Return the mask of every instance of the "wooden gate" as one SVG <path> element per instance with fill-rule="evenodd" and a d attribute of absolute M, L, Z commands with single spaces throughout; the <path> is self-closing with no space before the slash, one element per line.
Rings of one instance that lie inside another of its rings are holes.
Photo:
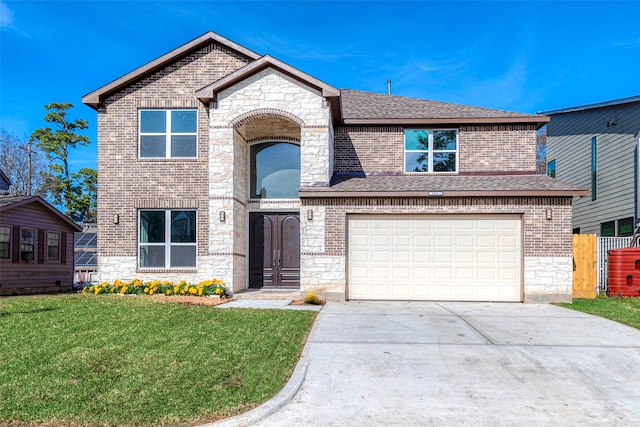
<path fill-rule="evenodd" d="M 573 234 L 573 281 L 572 294 L 573 298 L 596 298 L 597 294 L 597 259 L 596 255 L 597 237 L 595 234 Z"/>

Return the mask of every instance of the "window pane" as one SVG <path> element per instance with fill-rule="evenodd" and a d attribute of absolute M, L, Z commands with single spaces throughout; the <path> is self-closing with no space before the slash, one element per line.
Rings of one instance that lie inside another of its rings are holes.
<path fill-rule="evenodd" d="M 298 192 L 300 185 L 300 148 L 297 144 L 283 143 L 267 143 L 251 146 L 250 157 L 251 181 L 251 197 L 264 198 L 298 198 Z"/>
<path fill-rule="evenodd" d="M 140 138 L 140 157 L 166 157 L 166 137 L 163 135 L 147 136 L 149 135 L 142 135 Z"/>
<path fill-rule="evenodd" d="M 10 244 L 10 227 L 0 227 L 0 258 L 9 258 L 10 254 L 9 252 Z"/>
<path fill-rule="evenodd" d="M 171 214 L 171 242 L 176 243 L 196 243 L 196 215 L 195 211 L 173 211 Z"/>
<path fill-rule="evenodd" d="M 618 221 L 618 235 L 621 236 L 629 236 L 633 235 L 634 230 L 633 223 L 633 217 L 628 218 L 622 219 Z"/>
<path fill-rule="evenodd" d="M 145 110 L 140 112 L 140 132 L 145 133 L 166 133 L 166 112 L 163 110 Z"/>
<path fill-rule="evenodd" d="M 434 153 L 433 166 L 434 172 L 455 172 L 456 168 L 456 153 Z"/>
<path fill-rule="evenodd" d="M 196 267 L 196 245 L 180 246 L 174 246 L 172 245 L 170 250 L 171 254 L 171 267 Z"/>
<path fill-rule="evenodd" d="M 456 150 L 457 141 L 456 140 L 456 130 L 437 130 L 433 132 L 433 146 L 434 150 Z"/>
<path fill-rule="evenodd" d="M 60 234 L 53 232 L 48 232 L 47 237 L 47 261 L 58 261 L 60 252 Z"/>
<path fill-rule="evenodd" d="M 171 157 L 196 157 L 196 149 L 197 145 L 196 143 L 197 137 L 194 135 L 172 135 L 171 140 Z"/>
<path fill-rule="evenodd" d="M 405 152 L 405 172 L 428 172 L 428 153 L 426 152 L 421 153 L 419 152 Z"/>
<path fill-rule="evenodd" d="M 140 247 L 140 268 L 161 268 L 165 267 L 165 246 L 149 246 L 145 245 Z"/>
<path fill-rule="evenodd" d="M 615 224 L 614 220 L 609 222 L 603 223 L 601 225 L 601 236 L 604 237 L 614 237 L 615 235 Z"/>
<path fill-rule="evenodd" d="M 547 173 L 549 177 L 554 178 L 556 177 L 556 172 L 555 159 L 550 161 L 549 161 L 547 165 Z"/>
<path fill-rule="evenodd" d="M 428 139 L 429 137 L 429 131 L 425 130 L 405 130 L 405 150 L 420 150 L 427 151 L 429 147 Z"/>
<path fill-rule="evenodd" d="M 191 111 L 171 111 L 171 133 L 197 133 L 197 114 L 195 110 Z"/>
<path fill-rule="evenodd" d="M 165 211 L 140 211 L 140 243 L 165 243 Z"/>

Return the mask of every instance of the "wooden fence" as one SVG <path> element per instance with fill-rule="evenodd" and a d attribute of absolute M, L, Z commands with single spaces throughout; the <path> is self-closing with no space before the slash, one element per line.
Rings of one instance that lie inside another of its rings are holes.
<path fill-rule="evenodd" d="M 598 292 L 597 287 L 597 255 L 596 257 L 597 237 L 595 234 L 575 234 L 573 237 L 573 281 L 572 294 L 573 298 L 595 298 Z"/>

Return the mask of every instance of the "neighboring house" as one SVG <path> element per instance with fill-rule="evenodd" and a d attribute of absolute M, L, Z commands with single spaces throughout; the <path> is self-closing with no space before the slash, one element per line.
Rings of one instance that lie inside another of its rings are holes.
<path fill-rule="evenodd" d="M 101 280 L 140 278 L 197 281 L 216 277 L 225 281 L 231 293 L 253 288 L 289 288 L 318 292 L 332 299 L 469 300 L 486 301 L 570 301 L 572 276 L 571 199 L 587 191 L 535 173 L 536 130 L 548 121 L 548 117 L 336 88 L 270 56 L 257 54 L 210 31 L 180 47 L 84 96 L 82 101 L 98 111 L 98 263 Z"/>
<path fill-rule="evenodd" d="M 11 182 L 7 175 L 1 170 L 0 171 L 0 195 L 4 195 L 9 193 L 9 189 L 12 183 Z"/>
<path fill-rule="evenodd" d="M 71 289 L 74 271 L 73 256 L 73 233 L 82 229 L 39 196 L 0 196 L 0 295 L 4 295 L 66 291 Z"/>
<path fill-rule="evenodd" d="M 604 237 L 611 236 L 627 236 L 632 235 L 639 216 L 638 197 L 639 190 L 638 151 L 640 144 L 640 95 L 616 100 L 549 111 L 542 113 L 551 116 L 550 122 L 547 126 L 547 155 L 548 175 L 590 190 L 587 197 L 574 198 L 573 203 L 573 231 L 577 234 L 597 234 Z"/>
<path fill-rule="evenodd" d="M 97 277 L 97 224 L 82 224 L 82 232 L 76 232 L 74 236 L 74 272 L 74 284 L 82 284 L 95 282 Z"/>

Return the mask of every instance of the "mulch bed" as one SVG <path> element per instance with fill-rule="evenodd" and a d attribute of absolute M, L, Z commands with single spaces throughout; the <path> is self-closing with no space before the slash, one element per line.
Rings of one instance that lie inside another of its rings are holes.
<path fill-rule="evenodd" d="M 221 297 L 223 298 L 213 297 L 191 296 L 174 295 L 168 296 L 157 294 L 159 295 L 153 295 L 150 297 L 158 302 L 165 303 L 177 303 L 185 305 L 191 305 L 214 306 L 220 305 L 234 300 L 233 298 Z"/>

